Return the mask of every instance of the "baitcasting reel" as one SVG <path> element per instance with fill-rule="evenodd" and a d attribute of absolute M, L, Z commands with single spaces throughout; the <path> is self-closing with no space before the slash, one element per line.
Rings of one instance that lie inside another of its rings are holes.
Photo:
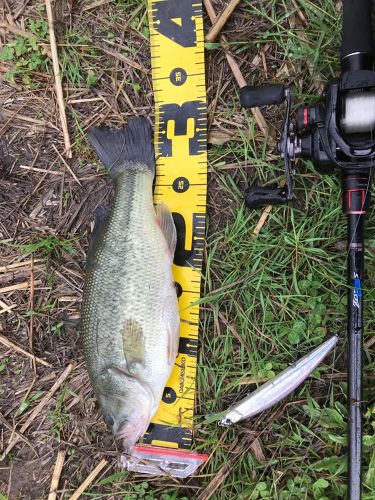
<path fill-rule="evenodd" d="M 375 152 L 375 86 L 375 73 L 369 69 L 355 69 L 355 63 L 366 68 L 371 66 L 371 61 L 367 62 L 362 55 L 357 55 L 358 61 L 349 58 L 345 62 L 345 69 L 340 79 L 330 84 L 327 91 L 325 101 L 311 107 L 302 107 L 298 108 L 294 119 L 291 119 L 291 90 L 281 85 L 269 85 L 261 87 L 245 86 L 240 91 L 241 105 L 246 108 L 286 103 L 286 115 L 282 135 L 278 147 L 280 155 L 284 162 L 287 185 L 283 188 L 249 187 L 245 194 L 245 203 L 250 208 L 258 208 L 271 204 L 275 205 L 284 204 L 293 199 L 292 177 L 295 173 L 295 163 L 297 158 L 307 159 L 312 161 L 316 170 L 322 173 L 332 173 L 336 167 L 354 174 L 360 170 L 369 169 L 374 166 Z M 348 205 L 344 211 L 348 213 L 354 200 L 348 200 Z"/>

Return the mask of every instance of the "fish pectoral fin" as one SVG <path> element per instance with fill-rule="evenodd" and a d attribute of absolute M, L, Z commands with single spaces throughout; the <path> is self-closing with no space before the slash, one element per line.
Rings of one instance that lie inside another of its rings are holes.
<path fill-rule="evenodd" d="M 165 237 L 172 256 L 174 255 L 176 246 L 177 238 L 177 233 L 175 224 L 171 213 L 168 207 L 165 203 L 157 204 L 156 215 L 156 219 L 157 223 L 161 229 Z"/>
<path fill-rule="evenodd" d="M 145 348 L 145 342 L 142 325 L 135 318 L 128 318 L 125 322 L 122 332 L 123 350 L 129 372 L 131 374 L 144 366 Z"/>
<path fill-rule="evenodd" d="M 175 329 L 171 326 L 173 325 L 168 325 L 167 329 L 168 335 L 168 363 L 170 366 L 174 365 L 178 351 L 179 336 L 177 335 L 176 334 Z"/>
<path fill-rule="evenodd" d="M 116 375 L 119 376 L 127 378 L 129 377 L 132 378 L 133 376 L 131 372 L 129 372 L 128 367 L 122 366 L 121 367 L 119 366 L 112 365 L 108 367 L 105 370 L 111 372 Z"/>

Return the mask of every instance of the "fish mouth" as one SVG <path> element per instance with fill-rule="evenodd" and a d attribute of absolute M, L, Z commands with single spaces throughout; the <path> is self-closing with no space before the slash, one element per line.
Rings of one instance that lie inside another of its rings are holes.
<path fill-rule="evenodd" d="M 135 424 L 131 424 L 127 422 L 119 429 L 119 431 L 115 434 L 116 439 L 126 439 L 133 435 L 138 433 L 138 428 Z"/>
<path fill-rule="evenodd" d="M 147 429 L 148 425 L 148 421 L 146 422 L 145 418 L 141 416 L 139 422 L 133 422 L 125 421 L 120 425 L 118 430 L 115 435 L 115 439 L 122 440 L 124 449 L 125 449 L 129 452 L 133 449 L 135 444 L 145 433 Z"/>

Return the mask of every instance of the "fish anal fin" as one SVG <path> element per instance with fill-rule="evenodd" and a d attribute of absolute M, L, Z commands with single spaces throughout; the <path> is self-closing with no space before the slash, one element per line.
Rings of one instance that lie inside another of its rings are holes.
<path fill-rule="evenodd" d="M 171 213 L 168 207 L 165 203 L 157 204 L 156 213 L 156 220 L 163 233 L 165 237 L 172 256 L 174 255 L 176 246 L 177 238 L 177 233 L 174 221 Z"/>
<path fill-rule="evenodd" d="M 139 321 L 133 318 L 128 318 L 125 322 L 122 332 L 123 348 L 125 358 L 129 373 L 132 374 L 140 367 L 144 366 L 145 356 L 145 340 L 142 326 Z"/>

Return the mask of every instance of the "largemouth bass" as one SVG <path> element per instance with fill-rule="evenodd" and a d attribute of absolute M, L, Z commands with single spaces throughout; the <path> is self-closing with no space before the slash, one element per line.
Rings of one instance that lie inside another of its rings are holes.
<path fill-rule="evenodd" d="M 105 422 L 111 427 L 116 438 L 123 439 L 124 448 L 130 450 L 146 431 L 152 417 L 157 409 L 177 355 L 179 335 L 179 315 L 177 298 L 172 273 L 172 264 L 176 243 L 176 230 L 171 213 L 164 203 L 154 209 L 152 188 L 155 169 L 151 127 L 145 118 L 135 118 L 123 129 L 94 128 L 89 131 L 89 140 L 115 185 L 114 203 L 107 217 L 95 225 L 92 244 L 88 254 L 80 327 L 86 364 L 94 391 L 100 405 Z"/>

